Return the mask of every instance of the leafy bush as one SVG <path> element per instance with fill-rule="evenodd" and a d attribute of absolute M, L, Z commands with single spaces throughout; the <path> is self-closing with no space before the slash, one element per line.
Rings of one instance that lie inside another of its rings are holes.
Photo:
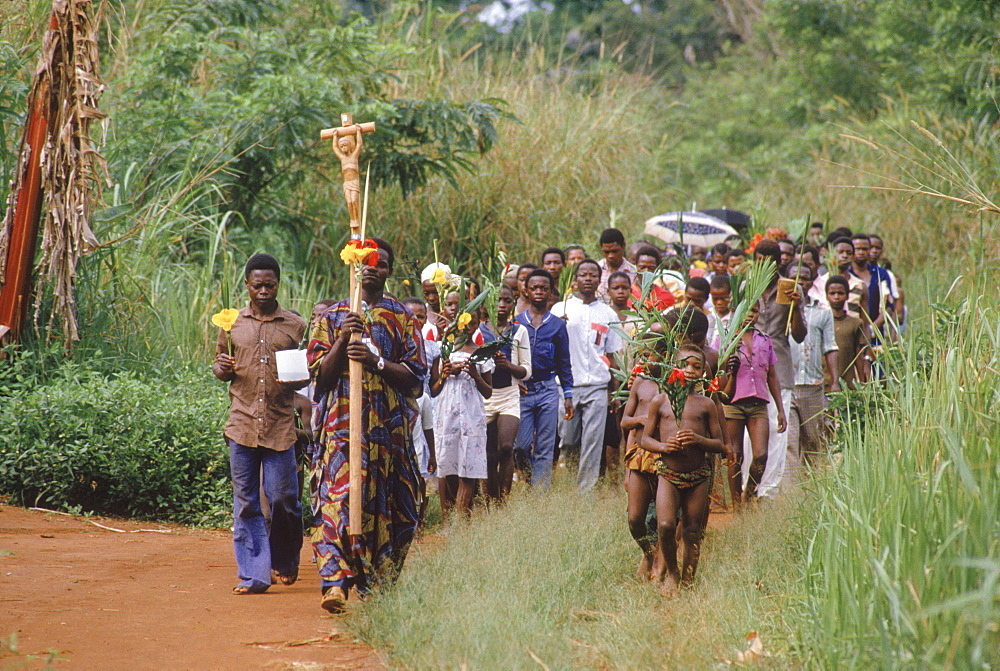
<path fill-rule="evenodd" d="M 166 520 L 197 524 L 224 524 L 230 501 L 228 457 L 221 434 L 227 403 L 225 392 L 203 371 L 182 371 L 166 377 L 141 379 L 133 373 L 103 374 L 70 362 L 63 365 L 53 377 L 39 385 L 13 386 L 0 393 L 0 426 L 5 427 L 0 439 L 0 490 L 18 503 L 81 512 Z M 22 377 L 29 367 L 21 364 Z"/>

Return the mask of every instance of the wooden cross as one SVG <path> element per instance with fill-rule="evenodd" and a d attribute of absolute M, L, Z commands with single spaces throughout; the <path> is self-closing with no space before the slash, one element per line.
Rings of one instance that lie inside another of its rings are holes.
<path fill-rule="evenodd" d="M 341 162 L 344 183 L 343 188 L 350 218 L 351 238 L 360 240 L 363 236 L 359 158 L 363 143 L 362 134 L 376 131 L 374 122 L 354 124 L 352 114 L 344 113 L 341 117 L 342 127 L 321 130 L 320 140 L 332 140 L 333 150 Z M 349 360 L 348 372 L 349 376 L 349 527 L 348 534 L 361 535 L 363 531 L 362 512 L 363 507 L 362 494 L 363 487 L 362 466 L 362 399 L 363 371 L 361 362 Z M 357 313 L 361 310 L 360 289 L 356 273 L 353 266 L 350 270 L 350 311 Z M 352 333 L 351 341 L 361 341 L 361 333 Z"/>
<path fill-rule="evenodd" d="M 363 145 L 362 137 L 364 133 L 374 132 L 376 128 L 374 122 L 355 124 L 351 114 L 345 113 L 341 115 L 342 127 L 321 130 L 320 140 L 332 140 L 333 151 L 341 161 L 344 193 L 350 218 L 351 235 L 352 239 L 361 239 L 361 194 L 359 162 L 358 158 Z"/>

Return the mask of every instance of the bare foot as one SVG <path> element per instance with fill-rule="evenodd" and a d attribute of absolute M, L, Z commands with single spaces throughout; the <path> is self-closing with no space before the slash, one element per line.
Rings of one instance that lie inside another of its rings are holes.
<path fill-rule="evenodd" d="M 654 548 L 653 557 L 651 576 L 650 579 L 655 579 L 660 580 L 666 571 L 666 565 L 662 555 L 658 548 Z"/>
<path fill-rule="evenodd" d="M 644 554 L 639 562 L 637 570 L 637 578 L 641 580 L 648 581 L 653 579 L 652 570 L 652 561 L 649 555 Z"/>
<path fill-rule="evenodd" d="M 677 596 L 678 592 L 678 581 L 677 577 L 668 573 L 659 583 L 659 592 L 662 597 L 667 598 L 673 598 Z"/>

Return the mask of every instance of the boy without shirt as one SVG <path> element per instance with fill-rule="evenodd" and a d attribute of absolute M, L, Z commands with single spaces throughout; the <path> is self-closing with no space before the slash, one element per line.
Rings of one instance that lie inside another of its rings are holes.
<path fill-rule="evenodd" d="M 643 552 L 637 572 L 640 578 L 651 579 L 655 561 L 655 534 L 650 534 L 647 528 L 648 508 L 656 499 L 657 481 L 656 455 L 638 446 L 647 418 L 649 403 L 660 391 L 655 378 L 661 375 L 660 357 L 666 344 L 662 337 L 663 333 L 661 324 L 655 322 L 646 336 L 651 343 L 651 349 L 645 362 L 639 366 L 642 370 L 631 383 L 631 390 L 624 409 L 620 427 L 625 436 L 625 484 L 627 496 L 627 511 L 630 533 Z"/>
<path fill-rule="evenodd" d="M 646 423 L 639 443 L 642 448 L 659 454 L 656 502 L 657 514 L 658 547 L 664 561 L 655 576 L 660 585 L 660 595 L 667 597 L 676 595 L 679 584 L 689 585 L 693 583 L 700 555 L 700 548 L 708 513 L 708 499 L 712 481 L 712 462 L 707 453 L 725 451 L 721 429 L 714 401 L 693 390 L 688 396 L 679 423 L 666 393 L 659 393 L 650 401 Z M 689 382 L 704 377 L 704 354 L 699 348 L 684 344 L 678 350 L 676 364 Z M 684 540 L 683 571 L 678 571 L 676 531 L 678 509 L 681 513 Z"/>

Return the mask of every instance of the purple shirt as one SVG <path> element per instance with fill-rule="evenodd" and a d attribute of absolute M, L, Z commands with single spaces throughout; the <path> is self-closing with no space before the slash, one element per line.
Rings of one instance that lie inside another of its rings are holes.
<path fill-rule="evenodd" d="M 746 399 L 755 398 L 768 402 L 770 397 L 767 382 L 768 370 L 775 366 L 777 362 L 771 339 L 768 335 L 754 329 L 751 344 L 752 351 L 748 359 L 743 342 L 737 350 L 740 360 L 740 366 L 735 377 L 735 389 L 731 403 Z"/>

